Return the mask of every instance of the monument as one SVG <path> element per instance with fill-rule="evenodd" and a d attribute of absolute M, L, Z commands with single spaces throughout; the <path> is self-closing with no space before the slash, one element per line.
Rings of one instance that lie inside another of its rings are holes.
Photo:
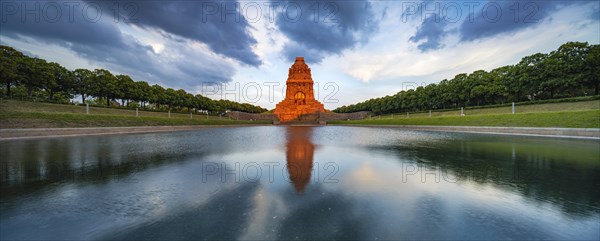
<path fill-rule="evenodd" d="M 287 135 L 286 152 L 287 168 L 290 179 L 297 193 L 303 193 L 305 188 L 310 181 L 313 168 L 313 158 L 315 149 L 315 145 L 311 141 L 312 131 L 312 127 L 308 126 L 295 126 L 287 128 Z"/>
<path fill-rule="evenodd" d="M 296 119 L 305 114 L 312 114 L 320 112 L 325 112 L 324 105 L 314 98 L 313 82 L 311 74 L 311 70 L 305 62 L 303 57 L 296 57 L 295 62 L 290 68 L 287 81 L 286 82 L 286 96 L 284 100 L 277 104 L 275 110 L 273 112 L 282 123 L 288 122 Z"/>

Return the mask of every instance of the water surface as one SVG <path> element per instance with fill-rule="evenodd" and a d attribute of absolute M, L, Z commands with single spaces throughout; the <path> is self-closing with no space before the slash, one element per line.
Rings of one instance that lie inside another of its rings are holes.
<path fill-rule="evenodd" d="M 193 131 L 10 141 L 0 142 L 1 156 L 0 238 L 4 240 L 67 239 L 129 240 L 134 239 L 371 239 L 399 240 L 406 239 L 600 239 L 600 141 L 414 131 L 386 128 L 350 127 L 267 127 L 213 128 Z"/>

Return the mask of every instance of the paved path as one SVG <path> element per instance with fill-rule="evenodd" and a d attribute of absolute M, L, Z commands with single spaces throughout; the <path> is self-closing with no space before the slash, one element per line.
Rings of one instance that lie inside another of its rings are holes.
<path fill-rule="evenodd" d="M 231 127 L 252 126 L 265 126 L 263 125 L 192 125 L 190 126 L 146 126 L 124 127 L 96 127 L 74 128 L 37 128 L 15 129 L 0 129 L 0 141 L 5 140 L 30 139 L 35 138 L 44 138 L 61 137 L 76 136 L 95 135 L 118 134 L 141 133 L 179 131 L 192 130 L 206 128 Z"/>
<path fill-rule="evenodd" d="M 553 137 L 575 138 L 598 139 L 600 140 L 600 128 L 551 128 L 529 127 L 497 127 L 475 126 L 430 126 L 408 125 L 343 125 L 346 126 L 377 127 L 399 128 L 413 130 L 436 131 L 454 132 L 473 133 L 499 134 L 506 135 L 544 136 Z"/>
<path fill-rule="evenodd" d="M 101 127 L 79 128 L 39 128 L 17 129 L 0 129 L 0 141 L 7 140 L 29 139 L 36 138 L 49 138 L 75 136 L 117 134 L 163 132 L 193 130 L 205 128 L 232 127 L 263 126 L 271 126 L 269 125 L 260 124 L 256 125 L 204 125 L 182 126 L 147 126 L 125 127 Z M 470 126 L 427 126 L 405 125 L 342 125 L 345 126 L 399 128 L 411 130 L 436 131 L 474 133 L 498 134 L 507 135 L 544 136 L 552 137 L 575 138 L 600 139 L 600 128 L 546 128 L 524 127 L 492 127 Z"/>

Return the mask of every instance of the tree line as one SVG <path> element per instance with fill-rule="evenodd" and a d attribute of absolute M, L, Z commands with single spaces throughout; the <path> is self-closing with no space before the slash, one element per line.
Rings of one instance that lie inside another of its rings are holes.
<path fill-rule="evenodd" d="M 489 72 L 478 70 L 470 74 L 462 73 L 449 80 L 445 79 L 438 83 L 431 84 L 400 92 L 394 95 L 371 99 L 352 105 L 339 107 L 333 111 L 343 113 L 361 111 L 370 111 L 376 114 L 399 113 L 440 109 L 503 104 L 505 103 L 595 95 L 599 95 L 600 79 L 600 45 L 591 45 L 579 42 L 568 42 L 548 54 L 538 53 L 522 58 L 518 64 L 496 68 Z"/>
<path fill-rule="evenodd" d="M 43 59 L 28 56 L 8 46 L 0 46 L 0 90 L 4 89 L 1 94 L 8 98 L 39 100 L 48 102 L 69 103 L 75 96 L 81 96 L 82 103 L 90 102 L 94 104 L 113 106 L 141 107 L 146 109 L 183 111 L 206 110 L 215 113 L 222 113 L 228 110 L 255 113 L 268 111 L 260 106 L 226 100 L 213 100 L 204 96 L 191 94 L 182 89 L 177 90 L 166 88 L 156 84 L 152 85 L 144 81 L 134 81 L 129 75 L 114 75 L 110 71 L 103 69 L 90 70 L 86 69 L 78 69 L 71 71 L 57 63 L 47 61 Z"/>

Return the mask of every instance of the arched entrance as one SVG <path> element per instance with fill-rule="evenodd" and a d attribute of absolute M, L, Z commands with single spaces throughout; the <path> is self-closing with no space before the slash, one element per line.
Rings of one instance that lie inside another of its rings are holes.
<path fill-rule="evenodd" d="M 305 95 L 303 92 L 300 91 L 296 93 L 294 97 L 295 101 L 295 104 L 298 105 L 304 105 L 306 104 Z"/>

